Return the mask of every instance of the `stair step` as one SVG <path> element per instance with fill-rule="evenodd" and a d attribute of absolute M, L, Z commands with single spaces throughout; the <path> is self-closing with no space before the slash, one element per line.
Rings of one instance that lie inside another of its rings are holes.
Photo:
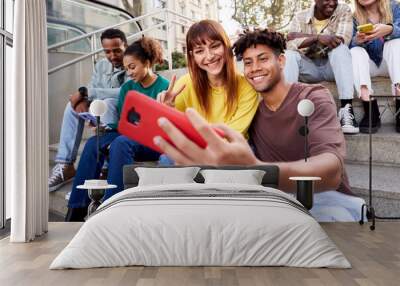
<path fill-rule="evenodd" d="M 381 119 L 382 123 L 394 125 L 395 104 L 393 99 L 379 98 L 378 103 L 381 113 Z M 392 95 L 392 89 L 391 82 L 389 78 L 381 77 L 377 77 L 372 79 L 372 86 L 374 90 L 374 94 L 379 95 Z M 358 99 L 356 93 L 354 93 L 353 107 L 355 114 L 356 120 L 359 122 L 363 116 L 364 113 L 362 103 L 360 99 Z M 337 102 L 337 106 L 341 106 L 338 103 L 339 99 L 338 98 L 337 88 L 335 82 L 321 82 L 321 84 L 327 87 L 330 91 L 334 97 Z"/>
<path fill-rule="evenodd" d="M 49 195 L 49 211 L 56 214 L 62 216 L 66 217 L 65 216 L 67 212 L 67 204 L 68 200 L 66 200 L 66 195 L 71 191 L 72 187 L 72 181 L 71 181 L 66 184 L 56 191 L 50 192 Z"/>
<path fill-rule="evenodd" d="M 372 135 L 372 160 L 375 165 L 387 166 L 400 167 L 400 133 L 397 133 L 392 125 L 382 125 L 378 132 Z M 360 163 L 368 164 L 369 160 L 369 134 L 364 134 L 360 133 L 353 135 L 345 135 L 347 152 L 346 161 Z"/>
<path fill-rule="evenodd" d="M 372 166 L 372 203 L 378 216 L 400 216 L 400 167 Z M 369 200 L 369 165 L 353 164 L 346 163 L 346 169 L 348 173 L 350 182 L 353 192 L 363 198 L 368 204 Z"/>

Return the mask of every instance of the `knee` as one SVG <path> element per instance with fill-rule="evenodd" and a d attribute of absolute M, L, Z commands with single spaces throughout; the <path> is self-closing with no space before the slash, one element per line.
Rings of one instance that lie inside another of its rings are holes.
<path fill-rule="evenodd" d="M 389 51 L 398 52 L 400 49 L 400 39 L 395 39 L 385 42 L 384 47 L 384 49 Z"/>
<path fill-rule="evenodd" d="M 298 62 L 301 58 L 301 56 L 299 52 L 298 51 L 290 50 L 286 50 L 285 53 L 286 62 Z"/>
<path fill-rule="evenodd" d="M 67 103 L 65 108 L 64 113 L 71 114 L 75 115 L 74 109 L 72 107 L 71 102 L 67 101 L 69 102 Z"/>
<path fill-rule="evenodd" d="M 351 48 L 350 52 L 353 59 L 366 58 L 364 57 L 369 58 L 367 51 L 362 47 L 355 47 Z"/>
<path fill-rule="evenodd" d="M 335 57 L 350 57 L 351 55 L 350 50 L 348 46 L 344 44 L 340 44 L 340 45 L 333 49 L 329 52 L 329 55 Z M 338 62 L 344 62 L 342 60 Z"/>
<path fill-rule="evenodd" d="M 110 146 L 110 153 L 123 152 L 129 149 L 132 141 L 128 138 L 126 136 L 120 135 L 122 136 L 119 136 L 113 140 Z"/>
<path fill-rule="evenodd" d="M 95 151 L 97 150 L 97 140 L 96 136 L 93 136 L 89 138 L 86 143 L 84 147 L 84 152 Z"/>
<path fill-rule="evenodd" d="M 113 98 L 107 98 L 103 100 L 106 104 L 108 106 L 116 106 L 118 101 L 117 99 Z"/>

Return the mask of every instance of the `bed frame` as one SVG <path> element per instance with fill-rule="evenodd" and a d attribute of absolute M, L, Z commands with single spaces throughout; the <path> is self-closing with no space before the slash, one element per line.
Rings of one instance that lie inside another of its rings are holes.
<path fill-rule="evenodd" d="M 274 165 L 268 165 L 246 166 L 217 166 L 219 167 L 212 166 L 196 165 L 202 169 L 209 169 L 232 170 L 250 170 L 248 169 L 264 170 L 266 173 L 262 180 L 262 185 L 267 187 L 278 188 L 279 176 L 279 168 Z M 188 167 L 186 166 L 152 166 L 140 164 L 133 164 L 131 165 L 125 165 L 123 169 L 123 181 L 125 189 L 135 187 L 138 185 L 139 178 L 135 170 L 136 167 L 141 167 L 164 168 L 175 168 Z M 204 183 L 204 179 L 200 173 L 198 173 L 194 180 L 198 183 Z"/>

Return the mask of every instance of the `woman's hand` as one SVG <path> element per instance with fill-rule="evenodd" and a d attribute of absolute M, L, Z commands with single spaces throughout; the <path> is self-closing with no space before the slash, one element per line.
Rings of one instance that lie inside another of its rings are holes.
<path fill-rule="evenodd" d="M 181 86 L 178 90 L 174 91 L 174 87 L 176 80 L 176 75 L 174 75 L 171 80 L 171 81 L 167 90 L 162 92 L 157 95 L 157 101 L 158 101 L 172 107 L 176 106 L 175 105 L 175 100 L 176 96 L 180 94 L 183 90 L 185 87 L 185 85 Z"/>
<path fill-rule="evenodd" d="M 231 129 L 225 125 L 213 125 L 224 132 L 225 138 L 221 138 L 213 129 L 211 125 L 206 122 L 195 110 L 189 108 L 185 113 L 193 126 L 204 139 L 208 143 L 205 149 L 201 148 L 195 143 L 186 137 L 181 131 L 165 118 L 159 118 L 158 124 L 169 137 L 175 146 L 171 145 L 161 137 L 155 137 L 154 142 L 161 150 L 178 164 L 185 165 L 201 164 L 206 165 L 255 165 L 260 163 L 253 153 L 245 138 L 238 132 Z"/>
<path fill-rule="evenodd" d="M 362 32 L 358 32 L 356 33 L 356 37 L 355 39 L 357 44 L 362 44 L 368 41 L 366 38 L 367 36 L 367 34 Z"/>
<path fill-rule="evenodd" d="M 376 24 L 375 23 L 374 28 L 371 32 L 367 33 L 366 34 L 366 38 L 365 36 L 366 41 L 370 41 L 376 39 L 384 37 L 392 33 L 393 29 L 393 26 L 384 24 Z"/>

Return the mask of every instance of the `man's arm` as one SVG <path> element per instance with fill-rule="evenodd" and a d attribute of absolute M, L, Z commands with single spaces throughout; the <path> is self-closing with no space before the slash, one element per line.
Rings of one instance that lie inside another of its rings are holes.
<path fill-rule="evenodd" d="M 337 30 L 335 34 L 337 37 L 341 38 L 344 44 L 348 46 L 350 43 L 352 39 L 353 31 L 353 20 L 352 13 L 350 7 L 346 4 L 340 4 L 343 5 L 341 9 L 342 9 L 341 13 L 337 16 L 339 17 Z"/>
<path fill-rule="evenodd" d="M 337 156 L 332 153 L 322 153 L 322 154 L 310 157 L 307 162 L 303 160 L 292 162 L 271 163 L 278 166 L 280 171 L 279 185 L 279 189 L 290 192 L 294 192 L 296 189 L 296 182 L 289 180 L 289 177 L 296 176 L 313 176 L 320 177 L 323 179 L 315 183 L 315 191 L 333 190 L 337 189 L 341 181 L 342 173 L 342 168 L 341 163 Z"/>
<path fill-rule="evenodd" d="M 314 34 L 303 33 L 299 32 L 290 32 L 287 37 L 288 41 L 291 41 L 297 39 L 302 39 L 302 42 L 296 47 L 299 49 L 308 47 L 318 42 L 318 35 Z"/>
<path fill-rule="evenodd" d="M 189 139 L 167 119 L 163 118 L 159 119 L 159 125 L 168 135 L 175 147 L 160 137 L 154 138 L 154 143 L 160 147 L 162 151 L 174 160 L 177 164 L 186 165 L 200 164 L 205 165 L 246 165 L 269 164 L 266 162 L 261 162 L 256 158 L 246 140 L 240 133 L 229 128 L 225 125 L 215 125 L 225 133 L 225 138 L 221 138 L 203 118 L 193 109 L 187 109 L 186 114 L 194 127 L 205 140 L 208 144 L 207 148 L 203 149 L 199 147 Z M 318 176 L 323 179 L 316 186 L 316 190 L 323 190 L 336 189 L 340 183 L 342 171 L 341 163 L 337 156 L 331 153 L 322 153 L 322 154 L 310 157 L 308 162 L 301 161 L 282 163 L 271 163 L 279 166 L 280 172 L 280 181 L 279 186 L 281 190 L 288 191 L 296 191 L 295 183 L 289 180 L 289 176 Z"/>
<path fill-rule="evenodd" d="M 92 74 L 91 79 L 88 85 L 88 97 L 90 101 L 97 99 L 99 99 L 103 100 L 107 98 L 113 98 L 118 99 L 120 90 L 118 89 L 120 88 L 103 88 L 104 84 L 102 81 L 101 74 L 107 71 L 106 67 L 105 69 L 104 66 L 104 61 L 99 61 L 95 66 L 94 70 Z"/>

